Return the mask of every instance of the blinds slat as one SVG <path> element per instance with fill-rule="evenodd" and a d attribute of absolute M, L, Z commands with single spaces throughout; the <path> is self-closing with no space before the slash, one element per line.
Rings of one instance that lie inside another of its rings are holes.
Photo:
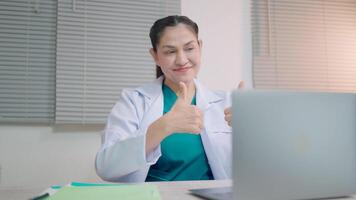
<path fill-rule="evenodd" d="M 85 1 L 77 0 L 74 12 L 71 0 L 63 0 L 58 2 L 57 45 L 56 98 L 56 123 L 103 123 L 109 111 L 117 99 L 123 88 L 131 88 L 154 80 L 155 66 L 147 50 L 151 47 L 148 35 L 151 24 L 158 18 L 165 15 L 166 10 L 170 9 L 171 14 L 180 14 L 180 1 L 176 0 L 162 1 L 118 1 L 114 0 L 94 1 Z"/>
<path fill-rule="evenodd" d="M 48 122 L 53 121 L 54 117 L 55 87 L 55 72 L 56 22 L 57 0 L 38 1 L 38 13 L 34 2 L 30 0 L 5 0 L 0 2 L 0 101 L 0 122 Z"/>
<path fill-rule="evenodd" d="M 352 0 L 336 1 L 329 1 L 323 0 L 319 1 L 299 0 L 283 1 L 285 0 L 252 0 L 252 12 L 253 56 L 253 72 L 254 86 L 257 88 L 275 88 L 332 91 L 356 92 L 356 68 L 355 70 L 356 62 L 354 56 L 356 52 L 356 32 L 354 20 L 356 16 L 356 2 Z"/>

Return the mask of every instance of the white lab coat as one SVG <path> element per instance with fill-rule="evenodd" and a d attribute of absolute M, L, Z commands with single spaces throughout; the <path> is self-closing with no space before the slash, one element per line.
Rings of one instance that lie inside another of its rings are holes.
<path fill-rule="evenodd" d="M 145 138 L 148 126 L 163 115 L 163 101 L 162 84 L 163 76 L 153 82 L 144 86 L 134 89 L 129 89 L 123 90 L 120 100 L 114 106 L 109 116 L 105 130 L 102 145 L 96 156 L 96 170 L 98 175 L 104 180 L 116 182 L 144 182 L 150 166 L 156 163 L 161 155 L 160 145 L 147 156 L 145 152 Z M 204 128 L 201 134 L 202 141 L 208 160 L 212 172 L 215 179 L 226 179 L 231 178 L 231 129 L 224 119 L 224 109 L 230 105 L 230 95 L 224 92 L 214 92 L 206 88 L 196 80 L 194 80 L 196 87 L 196 105 L 204 112 Z"/>

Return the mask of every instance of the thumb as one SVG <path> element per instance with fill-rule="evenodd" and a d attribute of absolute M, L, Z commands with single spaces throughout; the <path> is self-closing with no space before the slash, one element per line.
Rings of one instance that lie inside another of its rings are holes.
<path fill-rule="evenodd" d="M 186 87 L 185 83 L 181 82 L 179 82 L 179 90 L 177 94 L 178 101 L 179 100 L 180 100 L 187 104 L 190 104 L 188 97 L 187 86 Z"/>
<path fill-rule="evenodd" d="M 237 88 L 240 90 L 243 90 L 244 88 L 244 81 L 240 81 Z"/>

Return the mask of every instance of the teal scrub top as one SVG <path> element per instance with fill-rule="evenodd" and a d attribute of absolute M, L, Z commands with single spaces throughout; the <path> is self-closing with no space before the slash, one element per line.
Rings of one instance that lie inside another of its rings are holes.
<path fill-rule="evenodd" d="M 161 143 L 161 150 L 162 154 L 156 163 L 150 167 L 146 180 L 147 181 L 172 181 L 195 180 L 212 180 L 214 179 L 204 150 L 200 134 L 180 133 L 173 133 L 164 139 Z M 177 99 L 175 92 L 170 88 L 164 84 L 162 87 L 164 98 L 164 114 L 170 111 Z M 196 106 L 196 97 L 194 97 L 191 104 Z"/>

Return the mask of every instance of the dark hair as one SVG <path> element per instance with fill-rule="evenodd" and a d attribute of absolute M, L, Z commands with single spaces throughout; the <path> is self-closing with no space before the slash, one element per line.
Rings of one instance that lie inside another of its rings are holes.
<path fill-rule="evenodd" d="M 157 20 L 153 25 L 150 30 L 150 34 L 149 34 L 151 41 L 152 47 L 155 52 L 157 52 L 157 48 L 156 48 L 159 43 L 161 37 L 166 27 L 172 27 L 176 26 L 181 23 L 186 25 L 189 29 L 191 29 L 193 33 L 195 33 L 198 39 L 198 35 L 199 29 L 197 24 L 186 16 L 172 15 L 173 16 L 168 16 Z M 156 65 L 156 78 L 160 77 L 163 73 L 160 67 Z"/>

